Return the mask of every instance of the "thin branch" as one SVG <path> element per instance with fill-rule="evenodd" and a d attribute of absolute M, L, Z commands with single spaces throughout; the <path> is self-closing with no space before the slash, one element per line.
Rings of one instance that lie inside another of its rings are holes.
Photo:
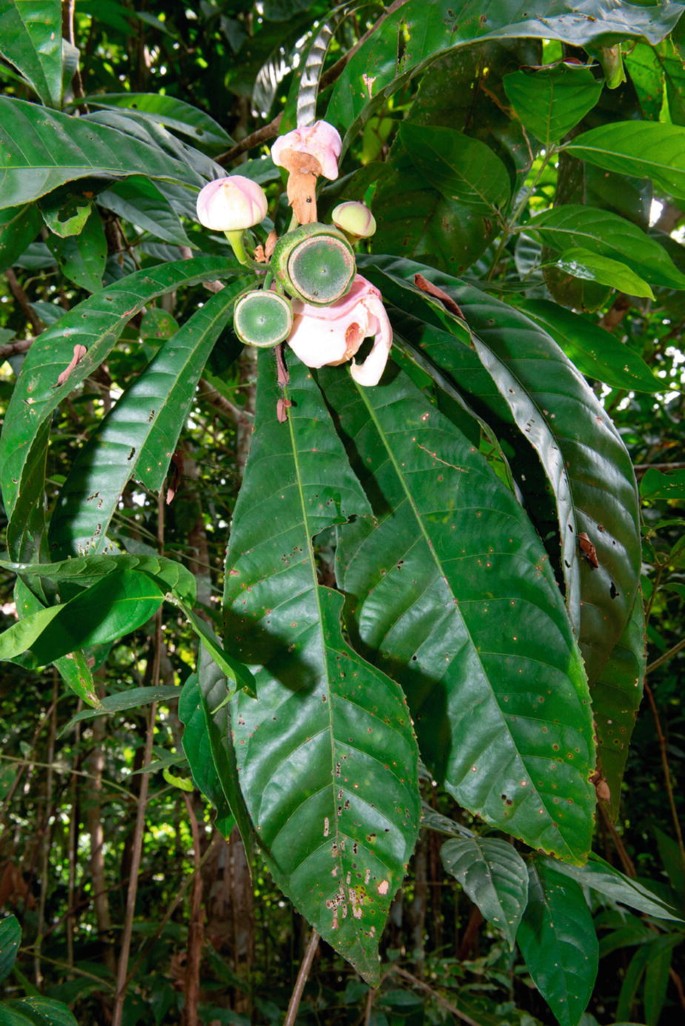
<path fill-rule="evenodd" d="M 664 653 L 647 666 L 646 671 L 646 675 L 651 674 L 656 669 L 668 661 L 685 648 L 685 639 L 683 639 L 666 652 Z"/>
<path fill-rule="evenodd" d="M 662 727 L 661 722 L 653 692 L 646 679 L 644 688 L 654 719 L 659 747 L 663 774 L 667 797 L 683 867 L 685 868 L 685 847 L 673 790 L 673 786 L 667 749 L 667 742 Z M 685 647 L 685 640 L 678 647 Z"/>
<path fill-rule="evenodd" d="M 27 338 L 8 343 L 4 345 L 0 345 L 0 362 L 14 356 L 26 352 L 31 346 L 35 340 L 34 338 Z"/>
<path fill-rule="evenodd" d="M 399 967 L 393 967 L 387 975 L 395 974 L 412 983 L 412 985 L 430 995 L 440 1006 L 444 1008 L 457 1018 L 464 1022 L 470 1026 L 482 1026 L 479 1023 L 442 996 L 442 995 L 427 983 L 405 970 Z"/>
<path fill-rule="evenodd" d="M 11 292 L 31 326 L 35 334 L 40 334 L 45 326 L 42 320 L 35 312 L 25 291 L 17 279 L 12 269 L 6 269 L 5 274 Z"/>
<path fill-rule="evenodd" d="M 284 1026 L 294 1026 L 297 1016 L 302 996 L 319 943 L 319 935 L 317 931 L 313 929 L 303 960 L 300 967 L 293 992 L 290 1001 L 284 1022 Z"/>
<path fill-rule="evenodd" d="M 199 393 L 201 398 L 205 399 L 217 410 L 228 417 L 237 424 L 241 423 L 246 425 L 252 422 L 253 418 L 252 413 L 237 406 L 225 397 L 212 385 L 204 378 L 199 382 Z"/>

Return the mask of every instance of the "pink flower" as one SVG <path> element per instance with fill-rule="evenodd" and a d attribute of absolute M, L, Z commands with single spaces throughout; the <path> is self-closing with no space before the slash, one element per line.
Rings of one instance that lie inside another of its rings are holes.
<path fill-rule="evenodd" d="M 342 140 L 337 130 L 326 121 L 317 121 L 314 125 L 296 129 L 278 138 L 272 147 L 271 154 L 274 164 L 290 169 L 287 158 L 283 159 L 285 151 L 308 154 L 318 160 L 323 176 L 334 181 L 338 176 L 338 160 L 342 147 Z"/>
<path fill-rule="evenodd" d="M 266 216 L 268 202 L 265 194 L 260 185 L 245 176 L 232 175 L 211 181 L 201 189 L 197 199 L 197 218 L 203 226 L 212 230 L 223 231 L 239 231 L 253 226 L 261 222 Z"/>
<path fill-rule="evenodd" d="M 318 307 L 297 301 L 293 302 L 295 317 L 293 330 L 288 340 L 289 345 L 306 366 L 318 368 L 327 365 L 338 365 L 354 357 L 366 337 L 374 337 L 373 347 L 363 364 L 352 362 L 351 375 L 361 385 L 370 386 L 378 384 L 386 364 L 392 341 L 392 329 L 378 289 L 360 275 L 356 275 L 351 291 L 340 300 L 326 307 Z"/>

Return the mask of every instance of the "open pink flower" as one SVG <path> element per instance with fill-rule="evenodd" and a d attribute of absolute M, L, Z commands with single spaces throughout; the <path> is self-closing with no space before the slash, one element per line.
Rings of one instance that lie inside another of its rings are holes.
<path fill-rule="evenodd" d="M 341 364 L 355 356 L 365 338 L 374 337 L 373 347 L 363 364 L 352 363 L 351 376 L 361 385 L 370 386 L 378 384 L 386 364 L 392 341 L 392 329 L 378 289 L 360 275 L 356 275 L 352 288 L 343 298 L 326 307 L 318 307 L 297 301 L 292 304 L 295 315 L 294 324 L 288 343 L 301 361 L 310 367 Z"/>
<path fill-rule="evenodd" d="M 260 223 L 266 216 L 268 202 L 264 191 L 259 184 L 246 177 L 238 175 L 230 175 L 210 182 L 201 189 L 197 199 L 197 218 L 204 227 L 217 231 L 233 231 L 246 229 Z"/>
<path fill-rule="evenodd" d="M 291 170 L 288 159 L 283 156 L 286 150 L 313 156 L 320 166 L 320 173 L 332 181 L 338 177 L 338 160 L 342 147 L 342 140 L 337 130 L 326 121 L 318 121 L 310 126 L 296 129 L 278 138 L 272 147 L 271 154 L 274 164 Z"/>

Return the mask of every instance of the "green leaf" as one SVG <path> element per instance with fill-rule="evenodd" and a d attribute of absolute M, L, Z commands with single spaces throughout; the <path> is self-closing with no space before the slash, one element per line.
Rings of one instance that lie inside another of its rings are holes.
<path fill-rule="evenodd" d="M 334 369 L 321 377 L 359 460 L 359 471 L 374 501 L 375 520 L 362 519 L 341 528 L 337 559 L 338 580 L 349 595 L 361 638 L 376 663 L 401 682 L 411 706 L 424 762 L 463 807 L 531 844 L 575 860 L 585 858 L 591 840 L 593 799 L 587 779 L 594 763 L 591 718 L 585 677 L 560 593 L 543 547 L 524 510 L 471 443 L 403 375 L 387 376 L 380 387 L 360 390 Z"/>
<path fill-rule="evenodd" d="M 583 248 L 578 247 L 565 250 L 555 265 L 563 272 L 584 280 L 595 281 L 631 295 L 654 299 L 651 287 L 625 264 Z"/>
<path fill-rule="evenodd" d="M 92 201 L 81 194 L 74 192 L 69 192 L 66 197 L 62 188 L 42 199 L 39 204 L 39 208 L 44 221 L 51 232 L 62 238 L 80 234 L 91 214 L 93 209 Z"/>
<path fill-rule="evenodd" d="M 508 171 L 488 145 L 452 129 L 402 122 L 390 164 L 381 176 L 374 197 L 374 211 L 379 225 L 375 243 L 383 251 L 426 258 L 455 273 L 469 266 L 485 249 L 498 230 L 500 212 L 508 205 L 511 189 Z"/>
<path fill-rule="evenodd" d="M 416 746 L 406 705 L 399 686 L 355 653 L 344 641 L 341 626 L 342 596 L 318 584 L 318 562 L 311 538 L 352 515 L 367 515 L 369 507 L 310 372 L 294 358 L 290 362 L 288 423 L 279 423 L 275 413 L 279 393 L 271 354 L 260 352 L 256 420 L 252 446 L 234 516 L 227 560 L 225 637 L 233 637 L 245 662 L 259 664 L 256 701 L 237 694 L 230 707 L 242 791 L 270 868 L 278 884 L 323 937 L 372 984 L 379 980 L 378 942 L 394 896 L 401 882 L 418 833 L 420 808 L 418 791 Z"/>
<path fill-rule="evenodd" d="M 655 468 L 650 468 L 645 472 L 640 485 L 640 494 L 644 500 L 655 500 L 659 499 L 675 501 L 685 499 L 685 470 L 676 470 L 665 473 Z"/>
<path fill-rule="evenodd" d="M 621 796 L 621 786 L 632 735 L 643 693 L 646 660 L 645 623 L 642 596 L 638 591 L 633 610 L 622 635 L 613 649 L 607 662 L 591 684 L 597 739 L 598 767 L 609 788 L 608 810 L 612 818 L 617 818 Z"/>
<path fill-rule="evenodd" d="M 19 207 L 9 208 L 0 211 L 0 272 L 4 271 L 16 261 L 35 238 L 40 229 L 41 223 L 40 213 L 33 205 L 23 205 Z"/>
<path fill-rule="evenodd" d="M 178 184 L 192 191 L 201 188 L 206 182 L 190 165 L 168 155 L 158 147 L 85 117 L 71 117 L 15 98 L 0 97 L 0 208 L 17 206 L 38 198 L 68 182 L 87 177 L 117 178 L 137 174 Z"/>
<path fill-rule="evenodd" d="M 575 880 L 578 884 L 596 891 L 613 901 L 660 920 L 683 922 L 682 917 L 678 916 L 675 910 L 656 894 L 635 880 L 626 876 L 599 856 L 593 853 L 585 866 L 572 866 L 554 861 L 555 872 L 563 874 Z"/>
<path fill-rule="evenodd" d="M 84 710 L 74 715 L 61 731 L 60 736 L 67 734 L 77 723 L 93 719 L 101 715 L 113 715 L 133 709 L 138 709 L 156 702 L 162 702 L 167 703 L 178 700 L 181 692 L 176 685 L 158 685 L 126 689 L 119 693 L 109 695 L 103 698 L 98 708 Z"/>
<path fill-rule="evenodd" d="M 61 1002 L 52 999 L 41 997 L 28 997 L 0 1003 L 0 1017 L 3 1026 L 78 1026 L 77 1021 L 67 1006 Z"/>
<path fill-rule="evenodd" d="M 19 71 L 45 104 L 56 107 L 60 107 L 62 92 L 62 14 L 60 0 L 6 0 L 0 15 L 0 52 Z"/>
<path fill-rule="evenodd" d="M 47 241 L 48 247 L 56 258 L 60 271 L 69 281 L 90 292 L 96 292 L 102 288 L 102 280 L 107 259 L 107 244 L 103 224 L 98 212 L 94 210 L 79 235 L 70 235 L 63 238 L 58 235 L 50 235 Z"/>
<path fill-rule="evenodd" d="M 114 184 L 99 194 L 97 198 L 98 205 L 113 211 L 121 217 L 148 232 L 153 236 L 176 245 L 189 246 L 190 242 L 177 215 L 168 199 L 152 181 L 139 175 L 135 175 Z"/>
<path fill-rule="evenodd" d="M 445 869 L 459 881 L 467 894 L 481 912 L 484 918 L 505 935 L 512 950 L 515 944 L 516 936 L 528 899 L 528 868 L 512 844 L 500 839 L 487 837 L 450 839 L 441 846 L 440 855 Z"/>
<path fill-rule="evenodd" d="M 578 47 L 606 35 L 643 37 L 655 44 L 667 35 L 676 24 L 683 11 L 682 2 L 656 8 L 633 4 L 601 8 L 601 17 L 589 16 L 570 0 L 534 0 L 524 5 L 515 0 L 503 0 L 489 5 L 484 13 L 483 5 L 472 1 L 457 5 L 451 0 L 435 0 L 431 7 L 431 17 L 427 19 L 425 0 L 408 0 L 390 14 L 352 55 L 334 86 L 325 116 L 328 121 L 354 132 L 356 118 L 367 118 L 406 82 L 447 51 L 489 39 L 533 38 L 540 39 L 559 39 Z M 398 40 L 407 41 L 399 47 Z"/>
<path fill-rule="evenodd" d="M 126 569 L 110 575 L 85 590 L 66 603 L 41 610 L 19 621 L 0 636 L 0 658 L 9 658 L 22 651 L 31 650 L 39 667 L 84 647 L 111 642 L 140 627 L 152 617 L 163 601 L 163 591 L 148 575 Z"/>
<path fill-rule="evenodd" d="M 579 159 L 609 171 L 640 178 L 649 178 L 659 191 L 678 199 L 685 199 L 685 127 L 651 122 L 627 121 L 600 126 L 578 136 L 566 147 L 566 151 Z"/>
<path fill-rule="evenodd" d="M 225 803 L 234 817 L 244 845 L 248 859 L 252 858 L 255 841 L 255 833 L 240 786 L 231 717 L 233 707 L 225 676 L 204 649 L 199 652 L 198 665 L 198 676 L 201 704 L 208 736 L 211 755 Z"/>
<path fill-rule="evenodd" d="M 184 726 L 183 739 L 183 749 L 190 766 L 192 778 L 198 788 L 217 810 L 216 825 L 223 837 L 228 838 L 235 824 L 235 818 L 226 799 L 212 754 L 211 745 L 197 674 L 191 674 L 182 686 L 178 709 L 178 715 Z"/>
<path fill-rule="evenodd" d="M 100 701 L 96 689 L 91 667 L 83 652 L 76 651 L 56 660 L 54 664 L 62 679 L 78 698 L 91 707 L 99 707 Z M 15 584 L 14 594 L 19 617 L 24 618 L 44 608 L 42 603 L 20 577 Z"/>
<path fill-rule="evenodd" d="M 680 289 L 685 288 L 685 276 L 676 266 L 667 252 L 660 243 L 637 226 L 619 215 L 592 207 L 573 203 L 558 206 L 542 213 L 531 219 L 525 226 L 526 232 L 535 231 L 545 245 L 565 254 L 571 248 L 581 248 L 628 263 L 635 272 L 653 284 Z"/>
<path fill-rule="evenodd" d="M 256 686 L 254 677 L 250 670 L 242 663 L 233 657 L 221 643 L 214 632 L 208 624 L 185 604 L 181 607 L 206 652 L 212 659 L 225 677 L 234 684 L 235 689 L 242 689 L 249 695 L 254 697 L 256 693 Z"/>
<path fill-rule="evenodd" d="M 578 1026 L 578 1021 L 591 996 L 598 968 L 598 943 L 591 914 L 580 887 L 562 874 L 547 861 L 538 861 L 530 866 L 529 900 L 517 937 L 522 954 L 536 986 L 562 1026 Z"/>
<path fill-rule="evenodd" d="M 444 336 L 422 342 L 422 349 L 437 365 L 452 376 L 457 387 L 468 394 L 471 390 L 503 421 L 516 423 L 518 434 L 506 436 L 513 446 L 534 447 L 554 492 L 560 528 L 562 568 L 566 581 L 568 610 L 575 623 L 580 599 L 580 642 L 591 682 L 596 679 L 625 627 L 634 605 L 641 559 L 637 495 L 631 460 L 615 427 L 583 379 L 550 337 L 523 315 L 482 292 L 455 279 L 410 261 L 371 258 L 359 261 L 362 270 L 383 290 L 420 272 L 453 297 L 463 310 L 477 354 L 492 380 L 464 372 L 466 348 L 441 342 Z M 464 338 L 464 323 L 432 304 L 440 323 L 457 338 Z M 596 550 L 599 566 L 596 570 L 579 556 L 578 537 L 586 533 Z M 404 281 L 404 288 L 417 295 Z M 493 392 L 494 381 L 500 396 Z M 424 307 L 430 307 L 424 295 Z"/>
<path fill-rule="evenodd" d="M 177 561 L 163 557 L 110 554 L 68 559 L 58 562 L 44 564 L 29 564 L 0 561 L 0 567 L 26 578 L 45 578 L 59 585 L 68 582 L 85 587 L 97 582 L 108 575 L 126 570 L 134 570 L 152 577 L 166 590 L 172 591 L 179 600 L 192 604 L 196 598 L 197 586 L 194 574 Z"/>
<path fill-rule="evenodd" d="M 602 81 L 596 79 L 590 67 L 566 63 L 562 63 L 551 67 L 538 68 L 531 71 L 516 71 L 504 77 L 503 82 L 506 94 L 521 121 L 538 139 L 547 150 L 552 144 L 560 141 L 597 103 L 603 87 Z"/>
<path fill-rule="evenodd" d="M 107 531 L 125 486 L 134 477 L 152 491 L 158 491 L 162 485 L 191 405 L 199 378 L 217 338 L 231 319 L 236 296 L 244 289 L 246 279 L 242 279 L 212 296 L 158 352 L 146 369 L 140 374 L 104 419 L 98 429 L 79 453 L 60 493 L 49 531 L 51 549 L 57 558 L 102 551 L 107 544 Z"/>
<path fill-rule="evenodd" d="M 657 1026 L 664 1007 L 668 985 L 674 946 L 681 942 L 682 938 L 677 937 L 660 938 L 651 945 L 652 954 L 648 961 L 645 972 L 644 1001 L 645 1020 L 648 1026 Z"/>
<path fill-rule="evenodd" d="M 93 108 L 124 108 L 173 130 L 190 137 L 199 144 L 207 147 L 228 149 L 234 141 L 212 117 L 190 104 L 171 96 L 154 93 L 133 93 L 99 93 L 86 97 L 82 102 Z"/>
<path fill-rule="evenodd" d="M 6 978 L 14 965 L 21 941 L 21 930 L 17 918 L 13 915 L 8 915 L 0 921 L 0 981 Z"/>
<path fill-rule="evenodd" d="M 47 430 L 48 419 L 61 400 L 105 359 L 128 322 L 151 300 L 167 292 L 232 273 L 232 265 L 224 258 L 201 257 L 167 264 L 131 274 L 76 306 L 53 327 L 39 336 L 28 352 L 6 413 L 0 444 L 0 484 L 7 514 L 16 518 L 8 530 L 12 539 L 11 552 L 13 557 L 21 558 L 33 509 L 43 501 L 45 455 L 49 438 Z M 58 377 L 71 361 L 75 345 L 85 346 L 87 352 L 62 385 L 57 385 Z"/>
<path fill-rule="evenodd" d="M 584 375 L 603 382 L 613 388 L 652 393 L 663 391 L 664 383 L 654 375 L 651 369 L 635 351 L 588 317 L 582 316 L 546 300 L 516 300 L 514 305 L 549 334 Z"/>

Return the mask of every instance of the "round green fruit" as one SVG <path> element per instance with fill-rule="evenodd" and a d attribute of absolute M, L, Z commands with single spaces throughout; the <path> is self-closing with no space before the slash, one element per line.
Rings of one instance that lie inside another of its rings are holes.
<path fill-rule="evenodd" d="M 320 306 L 330 305 L 345 295 L 351 289 L 356 271 L 355 259 L 353 249 L 343 234 L 333 227 L 317 223 L 300 226 L 279 239 L 274 250 L 271 265 L 277 279 L 288 294 L 309 304 Z"/>
<path fill-rule="evenodd" d="M 234 330 L 243 343 L 260 348 L 268 348 L 273 347 L 287 339 L 292 329 L 293 317 L 291 305 L 283 296 L 271 291 L 253 290 L 242 295 L 236 304 L 234 315 Z"/>

